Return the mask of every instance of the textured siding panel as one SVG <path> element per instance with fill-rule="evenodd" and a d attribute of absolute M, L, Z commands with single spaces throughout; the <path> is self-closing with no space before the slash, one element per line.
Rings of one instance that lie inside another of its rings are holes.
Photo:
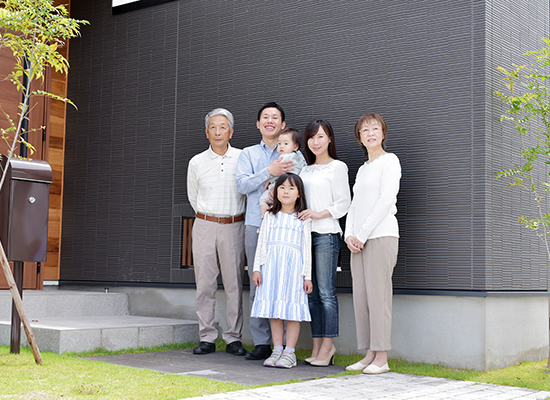
<path fill-rule="evenodd" d="M 64 221 L 61 280 L 169 282 L 172 257 L 172 184 L 177 30 L 177 4 L 173 4 L 117 16 L 110 15 L 110 1 L 80 4 L 74 12 L 91 21 L 91 25 L 82 29 L 82 39 L 75 40 L 77 49 L 70 61 L 75 74 L 70 84 L 69 95 L 81 108 L 68 116 L 68 133 L 70 143 L 67 153 L 66 181 L 70 187 L 65 196 L 68 202 Z"/>
<path fill-rule="evenodd" d="M 509 181 L 492 179 L 499 170 L 506 169 L 520 161 L 518 153 L 519 143 L 517 135 L 510 125 L 504 125 L 498 121 L 505 108 L 488 91 L 487 95 L 487 141 L 486 166 L 487 170 L 486 211 L 487 227 L 484 234 L 488 244 L 486 263 L 486 273 L 489 290 L 500 290 L 512 287 L 518 290 L 548 289 L 548 272 L 542 244 L 531 231 L 517 224 L 517 218 L 527 210 L 527 215 L 535 216 L 533 200 L 524 192 L 507 188 Z M 487 8 L 487 86 L 492 90 L 503 88 L 502 75 L 495 70 L 498 65 L 511 70 L 513 63 L 520 64 L 525 61 L 519 56 L 524 52 L 541 48 L 543 43 L 541 38 L 549 36 L 549 1 L 516 2 L 512 1 L 491 1 Z M 549 176 L 541 170 L 542 177 Z"/>
<path fill-rule="evenodd" d="M 231 144 L 240 148 L 259 142 L 260 136 L 255 126 L 257 108 L 267 101 L 276 100 L 287 110 L 287 123 L 302 130 L 312 118 L 327 118 L 335 127 L 338 156 L 349 165 L 351 185 L 364 157 L 353 135 L 353 123 L 365 112 L 379 112 L 389 124 L 388 149 L 400 157 L 404 174 L 397 208 L 401 231 L 400 254 L 394 277 L 395 288 L 470 290 L 546 290 L 548 283 L 538 243 L 516 224 L 517 206 L 526 200 L 493 177 L 516 152 L 511 132 L 497 122 L 502 109 L 491 94 L 500 80 L 494 66 L 509 64 L 523 51 L 539 47 L 540 37 L 548 35 L 548 2 L 532 1 L 360 1 L 176 1 L 112 17 L 109 1 L 73 4 L 73 16 L 92 20 L 72 46 L 69 95 L 81 108 L 68 113 L 67 164 L 61 279 L 160 282 L 182 282 L 190 274 L 177 272 L 181 262 L 182 216 L 192 215 L 186 196 L 187 163 L 192 156 L 209 146 L 204 134 L 203 115 L 214 107 L 227 107 L 235 116 L 235 134 Z M 349 269 L 347 250 L 342 253 L 342 268 Z"/>

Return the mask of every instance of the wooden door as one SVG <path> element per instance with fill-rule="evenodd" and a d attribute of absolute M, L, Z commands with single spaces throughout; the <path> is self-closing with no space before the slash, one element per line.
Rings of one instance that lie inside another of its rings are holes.
<path fill-rule="evenodd" d="M 25 287 L 42 288 L 42 279 L 51 280 L 58 280 L 60 275 L 60 255 L 61 241 L 63 182 L 66 106 L 63 102 L 41 98 L 35 98 L 31 103 L 31 127 L 47 126 L 47 130 L 44 139 L 40 130 L 30 134 L 29 140 L 36 148 L 36 152 L 31 158 L 45 160 L 50 164 L 53 174 L 53 181 L 50 187 L 50 207 L 49 211 L 47 261 L 40 266 L 40 272 L 36 268 L 36 263 L 33 272 L 29 272 L 31 267 L 25 266 Z M 0 104 L 9 115 L 16 115 L 18 105 L 21 100 L 21 94 L 16 91 L 12 83 L 3 81 L 7 73 L 13 69 L 14 60 L 9 50 L 4 49 L 0 51 Z M 45 81 L 45 90 L 65 98 L 67 94 L 67 75 L 48 69 Z M 68 60 L 69 43 L 67 42 L 57 49 Z M 70 0 L 54 0 L 54 5 L 64 4 L 70 13 Z M 7 122 L 0 109 L 0 127 L 5 127 Z M 6 150 L 6 145 L 0 139 L 0 153 Z M 0 273 L 0 289 L 5 284 Z M 26 277 L 31 275 L 36 279 Z"/>
<path fill-rule="evenodd" d="M 7 119 L 6 114 L 10 116 L 17 125 L 18 111 L 18 106 L 22 99 L 22 94 L 16 90 L 15 86 L 11 82 L 3 80 L 12 69 L 15 61 L 8 49 L 0 49 L 0 104 L 1 108 L 0 117 L 0 127 L 5 129 L 9 127 L 9 123 Z M 46 136 L 42 128 L 47 125 L 48 116 L 47 107 L 48 100 L 42 97 L 35 97 L 30 100 L 29 119 L 29 127 L 28 142 L 32 144 L 35 149 L 34 154 L 27 150 L 27 157 L 33 159 L 46 160 L 47 155 Z M 42 269 L 40 265 L 36 263 L 25 263 L 23 285 L 25 289 L 42 289 L 43 285 Z M 37 81 L 31 89 L 35 90 L 39 89 L 44 90 L 48 90 L 51 79 L 48 73 L 44 83 Z M 9 145 L 4 140 L 0 140 L 0 154 L 7 154 L 9 150 Z M 8 288 L 4 275 L 0 273 L 0 289 Z M 20 155 L 18 148 L 14 154 Z"/>

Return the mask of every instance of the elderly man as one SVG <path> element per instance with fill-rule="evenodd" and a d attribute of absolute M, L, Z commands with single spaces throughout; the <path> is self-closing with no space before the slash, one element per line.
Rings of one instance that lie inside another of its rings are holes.
<path fill-rule="evenodd" d="M 194 156 L 188 165 L 187 187 L 188 199 L 196 214 L 192 235 L 193 241 L 192 245 L 196 286 L 196 311 L 199 323 L 200 345 L 193 350 L 194 354 L 207 354 L 215 351 L 215 342 L 218 336 L 218 332 L 214 325 L 215 309 L 215 296 L 218 284 L 216 279 L 221 271 L 226 298 L 226 319 L 227 329 L 222 336 L 226 344 L 226 352 L 235 355 L 245 355 L 246 351 L 241 342 L 243 320 L 242 301 L 242 277 L 244 265 L 244 222 L 245 198 L 236 188 L 236 174 L 237 164 L 241 151 L 230 146 L 229 141 L 233 134 L 233 116 L 227 109 L 217 108 L 206 115 L 205 120 L 206 134 L 211 146 L 205 151 Z"/>
<path fill-rule="evenodd" d="M 259 110 L 256 125 L 261 134 L 262 139 L 260 143 L 246 148 L 242 151 L 237 168 L 237 187 L 240 193 L 247 195 L 247 206 L 245 228 L 245 244 L 249 276 L 252 283 L 253 266 L 258 238 L 258 231 L 262 220 L 259 200 L 265 188 L 265 181 L 274 176 L 278 176 L 285 172 L 292 172 L 294 163 L 290 161 L 283 161 L 277 150 L 277 142 L 279 135 L 285 126 L 285 114 L 282 108 L 275 102 L 270 102 L 263 105 Z M 271 355 L 271 339 L 269 319 L 250 318 L 250 328 L 255 347 L 252 351 L 244 356 L 250 360 L 265 359 Z M 250 284 L 250 307 L 252 307 L 255 295 L 255 286 Z"/>

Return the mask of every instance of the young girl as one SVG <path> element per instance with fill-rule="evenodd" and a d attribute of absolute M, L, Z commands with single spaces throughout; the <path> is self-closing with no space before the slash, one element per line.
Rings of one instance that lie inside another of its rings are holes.
<path fill-rule="evenodd" d="M 289 368 L 296 366 L 295 348 L 299 335 L 301 321 L 311 321 L 307 296 L 312 291 L 311 272 L 311 223 L 309 219 L 304 221 L 297 218 L 298 213 L 307 208 L 302 180 L 298 175 L 291 173 L 284 173 L 277 179 L 274 191 L 274 202 L 272 210 L 265 214 L 260 230 L 254 263 L 253 282 L 256 287 L 256 295 L 251 312 L 251 317 L 270 319 L 271 330 L 274 346 L 273 354 L 264 362 L 263 366 Z M 284 328 L 284 321 L 286 321 L 286 347 L 283 352 Z"/>

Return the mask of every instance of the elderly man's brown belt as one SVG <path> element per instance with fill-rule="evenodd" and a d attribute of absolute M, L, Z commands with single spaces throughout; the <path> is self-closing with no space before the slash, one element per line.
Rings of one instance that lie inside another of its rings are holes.
<path fill-rule="evenodd" d="M 244 215 L 242 214 L 237 216 L 227 217 L 219 217 L 197 213 L 195 218 L 202 219 L 207 221 L 214 222 L 224 224 L 239 222 L 244 220 Z"/>

